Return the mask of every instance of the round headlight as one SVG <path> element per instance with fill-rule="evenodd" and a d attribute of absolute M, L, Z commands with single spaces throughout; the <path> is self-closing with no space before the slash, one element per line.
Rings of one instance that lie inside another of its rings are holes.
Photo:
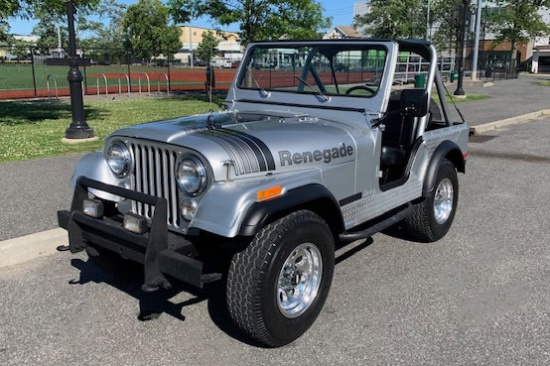
<path fill-rule="evenodd" d="M 205 188 L 206 182 L 206 170 L 203 164 L 195 157 L 188 157 L 183 159 L 178 166 L 176 174 L 177 180 L 181 188 L 190 195 L 194 195 L 200 192 Z"/>
<path fill-rule="evenodd" d="M 129 150 L 126 145 L 119 141 L 115 141 L 117 142 L 112 143 L 107 150 L 106 157 L 106 161 L 110 168 L 117 176 L 121 177 L 125 175 L 130 171 L 131 165 L 131 155 Z"/>

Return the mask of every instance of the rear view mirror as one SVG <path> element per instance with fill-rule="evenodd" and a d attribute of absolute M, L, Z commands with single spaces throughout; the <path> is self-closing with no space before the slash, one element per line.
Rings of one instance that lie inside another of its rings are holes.
<path fill-rule="evenodd" d="M 426 90 L 422 89 L 405 89 L 401 91 L 400 104 L 400 108 L 402 112 L 410 116 L 417 117 L 422 117 L 428 114 L 428 94 Z"/>

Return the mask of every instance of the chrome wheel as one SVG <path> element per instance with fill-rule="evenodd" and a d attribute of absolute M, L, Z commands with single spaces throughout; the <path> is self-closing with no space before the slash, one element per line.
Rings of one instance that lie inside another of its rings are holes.
<path fill-rule="evenodd" d="M 283 265 L 278 277 L 277 296 L 278 306 L 283 315 L 288 318 L 294 318 L 299 316 L 305 312 L 313 302 L 317 296 L 321 281 L 323 266 L 321 254 L 318 248 L 313 243 L 304 243 L 294 249 Z"/>
<path fill-rule="evenodd" d="M 436 220 L 439 225 L 445 223 L 450 216 L 452 212 L 453 208 L 453 204 L 454 190 L 452 181 L 448 178 L 444 178 L 439 184 L 436 190 L 434 200 L 434 215 Z"/>

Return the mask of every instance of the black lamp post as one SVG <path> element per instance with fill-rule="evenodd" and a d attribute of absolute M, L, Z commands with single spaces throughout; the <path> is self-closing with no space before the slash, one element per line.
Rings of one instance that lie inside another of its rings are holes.
<path fill-rule="evenodd" d="M 76 53 L 76 45 L 74 23 L 74 13 L 75 11 L 73 1 L 69 0 L 67 4 L 68 27 L 69 33 L 69 45 L 70 67 L 67 78 L 69 82 L 72 116 L 72 122 L 66 130 L 65 135 L 66 139 L 85 139 L 94 137 L 93 129 L 88 126 L 85 119 L 83 102 L 82 85 L 83 78 L 78 66 L 78 61 Z"/>
<path fill-rule="evenodd" d="M 470 4 L 470 0 L 463 0 L 462 26 L 460 44 L 460 54 L 458 58 L 458 66 L 459 72 L 457 84 L 457 88 L 453 94 L 461 96 L 466 94 L 463 89 L 464 67 L 464 54 L 466 34 L 466 23 L 467 11 Z"/>

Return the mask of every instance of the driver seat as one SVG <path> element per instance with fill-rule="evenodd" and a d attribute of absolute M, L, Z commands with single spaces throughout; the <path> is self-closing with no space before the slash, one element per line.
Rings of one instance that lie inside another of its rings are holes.
<path fill-rule="evenodd" d="M 381 170 L 385 172 L 382 181 L 385 183 L 397 180 L 402 177 L 406 164 L 410 148 L 414 142 L 415 122 L 415 118 L 411 116 L 401 113 L 400 96 L 396 95 L 389 99 L 388 111 L 384 125 L 384 129 L 382 133 Z"/>
<path fill-rule="evenodd" d="M 382 143 L 381 162 L 382 166 L 392 166 L 401 165 L 406 157 L 408 148 L 412 145 L 414 138 L 415 122 L 414 117 L 408 116 L 400 112 L 400 97 L 398 93 L 397 95 L 391 97 L 389 101 L 386 118 L 384 125 L 384 130 L 382 134 Z"/>

